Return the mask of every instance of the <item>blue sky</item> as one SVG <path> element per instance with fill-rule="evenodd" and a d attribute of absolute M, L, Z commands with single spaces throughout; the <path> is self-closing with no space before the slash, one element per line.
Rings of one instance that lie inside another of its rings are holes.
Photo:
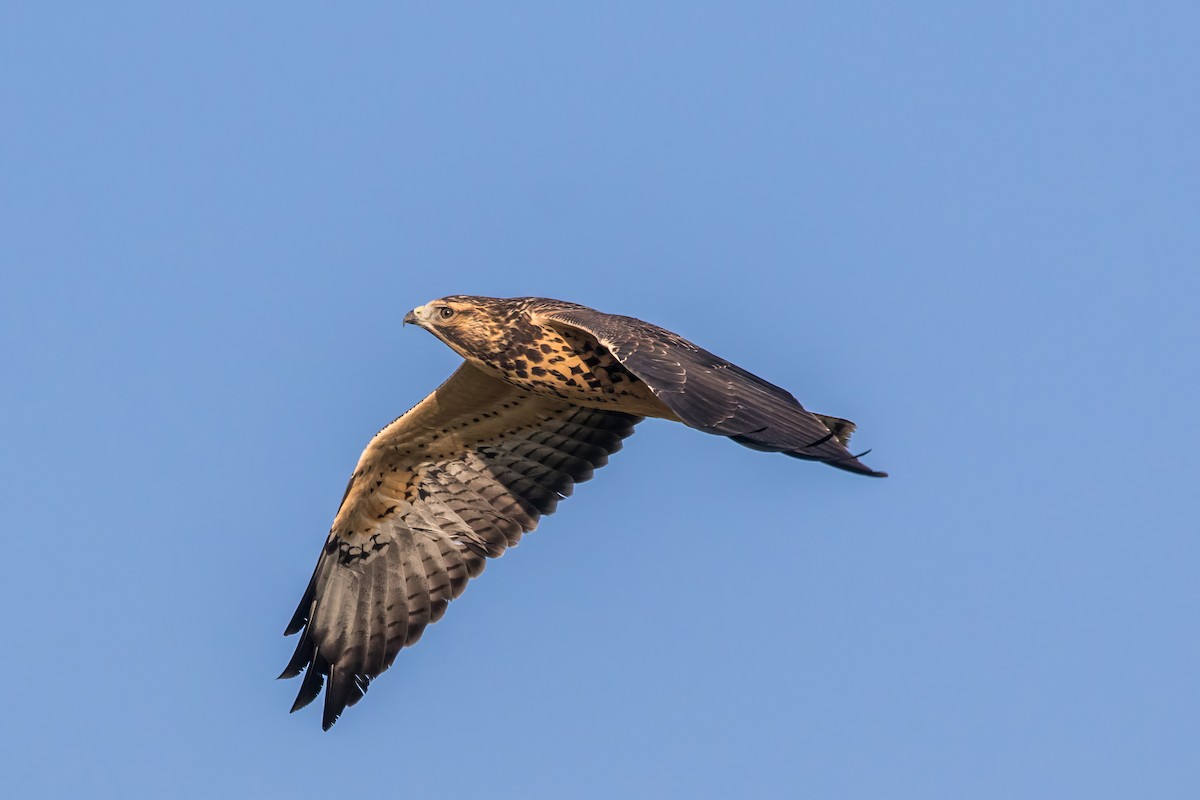
<path fill-rule="evenodd" d="M 4 602 L 5 783 L 24 796 L 418 796 L 967 798 L 1189 796 L 1199 791 L 1200 723 L 1196 498 L 1200 177 L 1198 12 L 1188 3 L 840 4 L 368 4 L 332 9 L 310 4 L 5 4 L 0 11 L 0 148 L 5 447 L 0 451 L 10 542 Z M 363 443 L 453 371 L 457 357 L 428 335 L 399 324 L 411 307 L 447 293 L 553 296 L 661 323 L 793 391 L 810 409 L 853 418 L 883 482 L 756 452 L 664 422 L 645 423 L 613 462 L 484 575 L 329 734 L 314 709 L 288 716 L 296 683 L 273 681 L 294 647 L 282 635 Z"/>

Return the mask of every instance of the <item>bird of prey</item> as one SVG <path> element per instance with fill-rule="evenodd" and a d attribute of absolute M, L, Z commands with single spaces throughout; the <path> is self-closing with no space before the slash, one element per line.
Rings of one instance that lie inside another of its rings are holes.
<path fill-rule="evenodd" d="M 789 393 L 667 330 L 634 318 L 607 314 L 577 304 L 533 297 L 505 299 L 452 295 L 413 309 L 403 320 L 429 331 L 465 359 L 458 369 L 434 392 L 371 438 L 354 470 L 314 572 L 285 634 L 303 633 L 281 679 L 304 674 L 293 712 L 316 700 L 327 678 L 322 727 L 327 729 L 364 694 L 370 681 L 388 668 L 403 647 L 413 645 L 490 559 L 512 546 L 580 482 L 590 478 L 645 416 L 672 420 L 753 448 L 821 462 L 853 473 L 882 477 L 846 449 L 854 424 L 844 419 L 809 412 Z"/>

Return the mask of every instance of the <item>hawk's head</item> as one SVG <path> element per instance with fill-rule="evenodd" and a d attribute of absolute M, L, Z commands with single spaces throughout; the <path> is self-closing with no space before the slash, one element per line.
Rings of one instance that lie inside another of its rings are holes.
<path fill-rule="evenodd" d="M 492 365 L 496 359 L 512 351 L 515 347 L 532 339 L 538 332 L 529 317 L 530 298 L 493 298 L 476 296 L 454 295 L 431 301 L 414 309 L 405 316 L 403 322 L 418 325 L 433 334 L 465 358 L 477 364 Z"/>

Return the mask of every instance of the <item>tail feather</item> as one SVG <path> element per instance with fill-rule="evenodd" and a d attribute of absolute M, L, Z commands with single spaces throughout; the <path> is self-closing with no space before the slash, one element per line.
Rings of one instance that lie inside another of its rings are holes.
<path fill-rule="evenodd" d="M 819 414 L 814 414 L 830 431 L 836 439 L 844 445 L 848 445 L 851 437 L 856 428 L 856 424 L 848 420 L 832 416 Z"/>

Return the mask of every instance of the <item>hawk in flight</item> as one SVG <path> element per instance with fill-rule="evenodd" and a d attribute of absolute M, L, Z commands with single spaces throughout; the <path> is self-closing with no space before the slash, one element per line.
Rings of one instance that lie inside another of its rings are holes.
<path fill-rule="evenodd" d="M 502 299 L 452 295 L 413 309 L 403 320 L 428 330 L 464 358 L 464 363 L 428 397 L 380 431 L 367 445 L 352 475 L 309 584 L 285 633 L 302 633 L 292 658 L 280 678 L 303 676 L 293 712 L 316 700 L 327 678 L 322 725 L 327 730 L 347 707 L 361 699 L 370 681 L 387 669 L 403 647 L 414 644 L 490 559 L 510 548 L 581 481 L 589 479 L 645 416 L 673 420 L 756 449 L 824 463 L 853 473 L 882 477 L 846 449 L 854 424 L 844 419 L 807 412 L 790 393 L 664 329 L 633 318 L 602 313 L 580 305 L 542 298 Z"/>

